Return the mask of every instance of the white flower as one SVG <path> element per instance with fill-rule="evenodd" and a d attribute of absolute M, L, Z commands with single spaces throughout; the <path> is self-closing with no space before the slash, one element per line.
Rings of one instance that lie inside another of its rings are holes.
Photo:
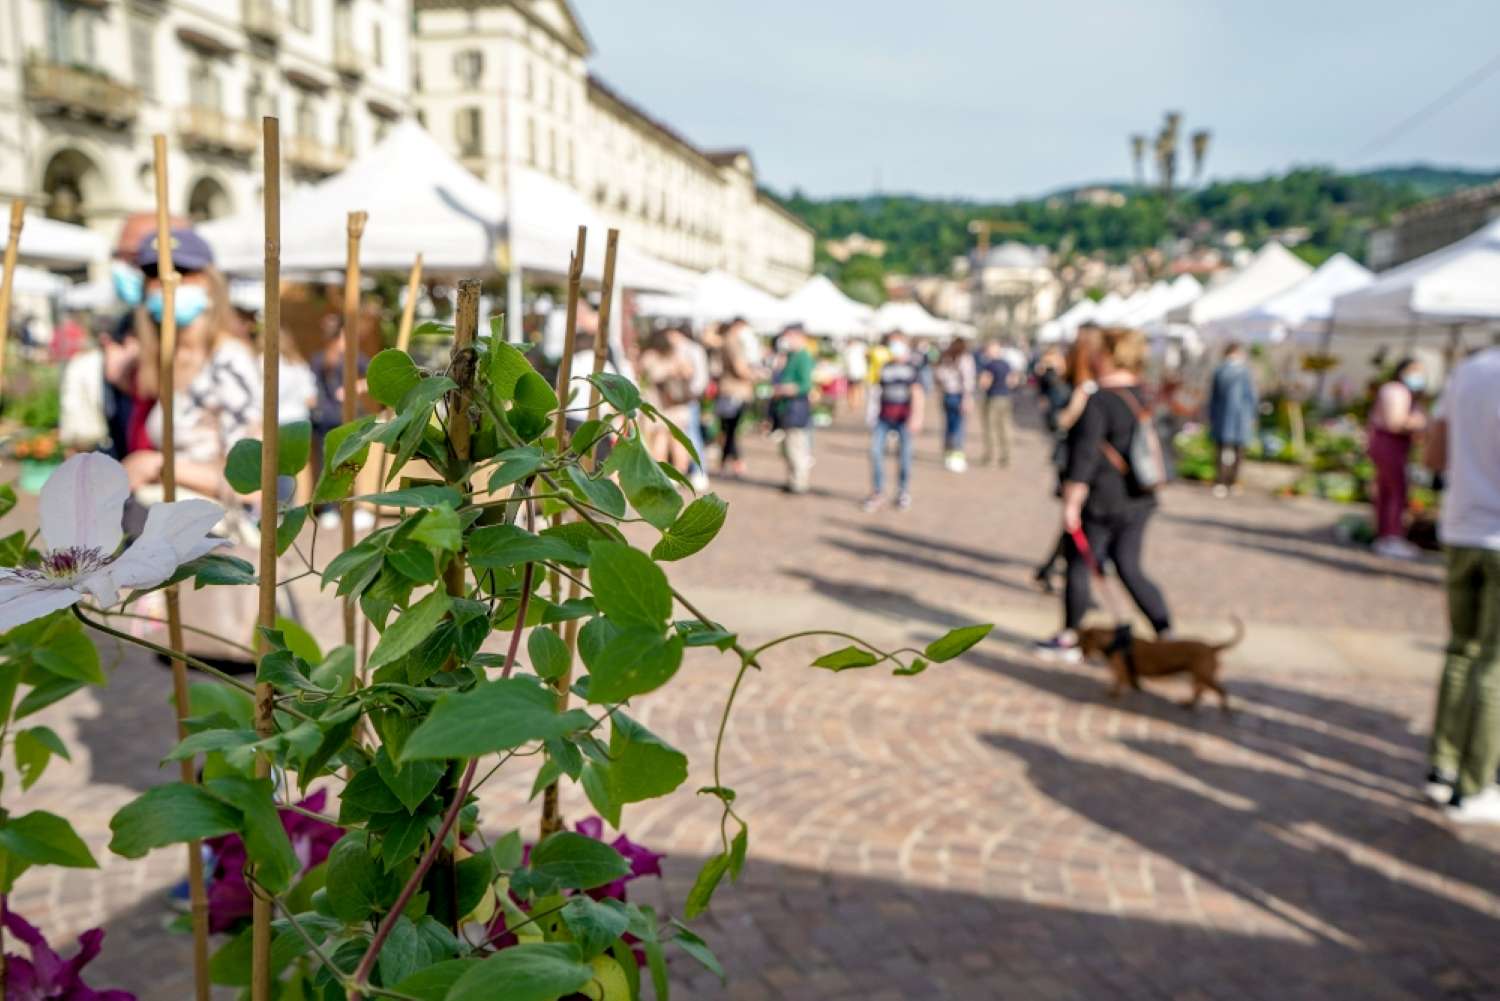
<path fill-rule="evenodd" d="M 81 453 L 65 461 L 46 482 L 40 494 L 41 537 L 45 547 L 40 566 L 0 570 L 0 632 L 92 597 L 102 608 L 116 604 L 121 589 L 154 587 L 171 577 L 177 568 L 229 542 L 206 535 L 225 513 L 218 504 L 199 499 L 157 504 L 149 509 L 143 532 L 127 549 L 117 553 L 122 539 L 122 517 L 129 489 L 126 471 L 116 460 L 98 453 Z"/>

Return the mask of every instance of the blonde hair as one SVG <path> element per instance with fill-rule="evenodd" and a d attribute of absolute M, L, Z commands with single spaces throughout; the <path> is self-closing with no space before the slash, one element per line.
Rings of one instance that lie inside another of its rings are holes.
<path fill-rule="evenodd" d="M 1136 374 L 1140 373 L 1144 367 L 1147 354 L 1147 346 L 1144 334 L 1135 328 L 1103 328 L 1100 333 L 1103 350 L 1107 353 L 1114 368 Z"/>

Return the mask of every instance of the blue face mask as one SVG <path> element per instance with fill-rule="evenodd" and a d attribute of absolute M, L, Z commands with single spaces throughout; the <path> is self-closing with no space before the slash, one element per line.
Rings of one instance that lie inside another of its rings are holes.
<path fill-rule="evenodd" d="M 115 292 L 120 301 L 128 307 L 133 308 L 141 304 L 144 288 L 144 277 L 140 271 L 122 263 L 116 261 L 111 267 L 111 278 Z"/>
<path fill-rule="evenodd" d="M 1417 373 L 1413 373 L 1405 376 L 1401 380 L 1411 392 L 1415 394 L 1423 392 L 1426 387 L 1426 380 L 1424 375 Z"/>
<path fill-rule="evenodd" d="M 174 312 L 178 327 L 185 327 L 202 315 L 208 306 L 207 290 L 200 285 L 179 285 L 174 300 Z M 146 306 L 149 313 L 156 322 L 161 322 L 164 309 L 163 292 L 159 289 L 150 293 L 146 298 Z"/>

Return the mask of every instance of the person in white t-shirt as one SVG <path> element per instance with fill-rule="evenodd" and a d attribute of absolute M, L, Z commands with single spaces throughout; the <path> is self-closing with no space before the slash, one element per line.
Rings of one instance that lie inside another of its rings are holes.
<path fill-rule="evenodd" d="M 1495 785 L 1500 759 L 1500 346 L 1474 354 L 1452 373 L 1425 444 L 1427 464 L 1447 477 L 1438 532 L 1448 558 L 1447 591 L 1450 633 L 1430 746 L 1426 794 L 1434 803 L 1447 804 L 1448 816 L 1459 822 L 1500 823 L 1500 788 Z"/>

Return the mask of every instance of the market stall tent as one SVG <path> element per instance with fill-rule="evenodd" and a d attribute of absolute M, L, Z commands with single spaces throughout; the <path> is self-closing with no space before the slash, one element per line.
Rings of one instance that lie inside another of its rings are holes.
<path fill-rule="evenodd" d="M 1186 322 L 1202 327 L 1214 320 L 1251 309 L 1305 279 L 1314 269 L 1277 242 L 1271 241 L 1261 248 L 1246 266 L 1221 283 L 1210 288 L 1191 302 L 1172 309 L 1164 318 L 1174 322 Z"/>
<path fill-rule="evenodd" d="M 1041 325 L 1036 338 L 1039 343 L 1054 343 L 1072 339 L 1078 327 L 1092 319 L 1097 311 L 1098 305 L 1093 299 L 1084 298 L 1068 308 L 1065 312 Z"/>
<path fill-rule="evenodd" d="M 1332 304 L 1335 327 L 1381 327 L 1446 326 L 1500 321 L 1500 220 L 1495 220 L 1474 234 L 1377 276 L 1374 281 L 1363 288 L 1337 297 Z"/>
<path fill-rule="evenodd" d="M 1219 340 L 1235 340 L 1263 344 L 1277 344 L 1289 339 L 1306 341 L 1321 338 L 1331 324 L 1334 299 L 1370 285 L 1376 279 L 1370 271 L 1341 252 L 1331 257 L 1303 280 L 1251 309 L 1212 321 L 1205 327 L 1209 336 Z"/>
<path fill-rule="evenodd" d="M 951 322 L 934 316 L 918 303 L 913 301 L 885 302 L 875 313 L 872 328 L 878 336 L 898 330 L 913 338 L 932 338 L 950 336 L 956 332 L 955 327 Z"/>
<path fill-rule="evenodd" d="M 799 289 L 785 299 L 783 304 L 786 314 L 802 324 L 809 333 L 822 336 L 844 337 L 868 334 L 876 312 L 874 308 L 850 298 L 825 276 L 815 275 Z"/>
<path fill-rule="evenodd" d="M 788 313 L 785 302 L 733 275 L 721 270 L 713 270 L 696 277 L 690 291 L 677 294 L 649 294 L 636 297 L 636 310 L 643 316 L 689 321 L 698 326 L 742 317 L 762 332 L 771 331 L 797 318 Z"/>
<path fill-rule="evenodd" d="M 18 246 L 18 256 L 21 261 L 38 266 L 65 268 L 77 268 L 108 259 L 110 253 L 108 241 L 102 236 L 84 227 L 52 219 L 39 215 L 27 215 L 24 220 Z"/>

